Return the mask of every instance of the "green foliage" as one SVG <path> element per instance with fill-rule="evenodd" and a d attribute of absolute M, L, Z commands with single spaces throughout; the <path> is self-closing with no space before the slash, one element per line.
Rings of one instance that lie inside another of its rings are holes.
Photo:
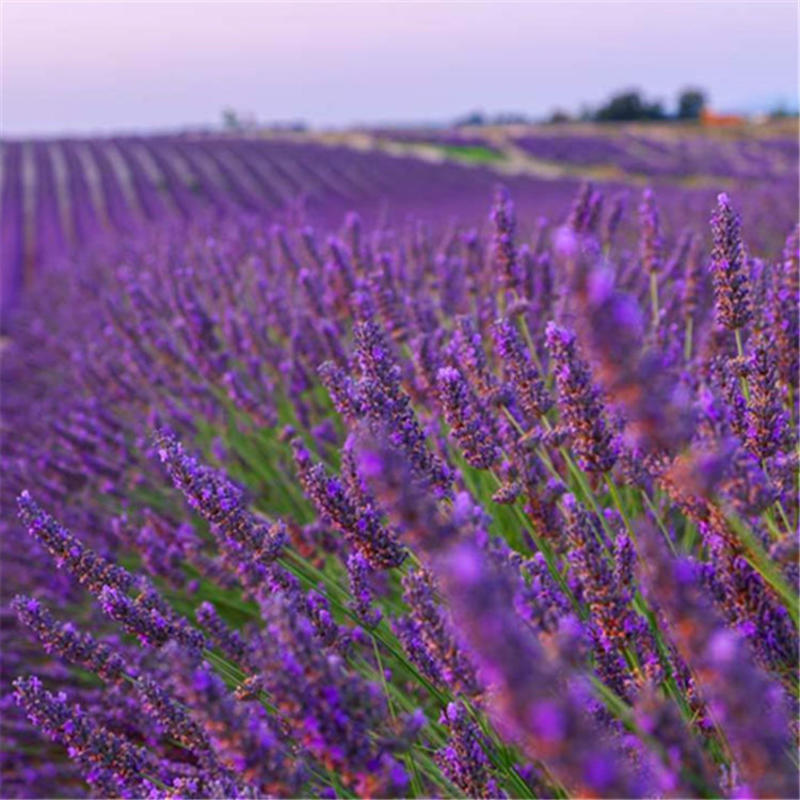
<path fill-rule="evenodd" d="M 649 102 L 643 98 L 638 90 L 628 90 L 613 95 L 606 104 L 597 109 L 593 116 L 596 121 L 622 121 L 663 120 L 667 116 L 660 101 Z"/>
<path fill-rule="evenodd" d="M 486 146 L 476 145 L 437 145 L 445 154 L 457 160 L 475 163 L 493 163 L 504 160 L 504 155 L 497 151 Z"/>
<path fill-rule="evenodd" d="M 706 94 L 703 90 L 695 88 L 687 88 L 682 91 L 678 98 L 678 103 L 677 118 L 683 120 L 695 120 L 699 118 L 701 113 L 707 102 Z"/>

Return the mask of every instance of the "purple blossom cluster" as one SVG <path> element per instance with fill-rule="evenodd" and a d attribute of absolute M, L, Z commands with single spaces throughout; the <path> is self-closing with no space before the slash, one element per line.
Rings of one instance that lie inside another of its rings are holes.
<path fill-rule="evenodd" d="M 501 188 L 482 226 L 433 214 L 395 225 L 351 215 L 333 223 L 333 209 L 373 195 L 376 183 L 398 181 L 411 196 L 434 173 L 441 186 L 477 186 L 453 165 L 403 173 L 396 163 L 372 172 L 356 154 L 334 147 L 327 162 L 312 145 L 233 139 L 151 138 L 5 146 L 3 207 L 19 201 L 20 147 L 37 173 L 42 277 L 17 292 L 8 340 L 2 487 L 2 775 L 4 796 L 204 797 L 795 797 L 797 788 L 798 378 L 797 374 L 798 232 L 777 240 L 764 227 L 750 239 L 751 198 L 722 193 L 698 216 L 650 189 L 635 203 L 600 185 L 580 187 L 572 204 L 554 200 L 545 219 Z M 53 204 L 54 162 L 74 201 L 68 217 Z M 277 207 L 302 184 L 312 208 L 282 217 Z M 24 255 L 29 244 L 4 235 L 3 252 Z M 97 183 L 91 190 L 80 166 L 90 158 Z"/>

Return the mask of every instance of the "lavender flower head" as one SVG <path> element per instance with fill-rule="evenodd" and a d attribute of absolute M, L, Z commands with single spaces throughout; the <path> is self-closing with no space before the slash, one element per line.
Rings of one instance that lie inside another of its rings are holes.
<path fill-rule="evenodd" d="M 111 586 L 127 592 L 135 583 L 134 576 L 123 568 L 118 566 L 87 548 L 34 501 L 28 492 L 24 491 L 18 498 L 19 516 L 31 535 L 47 549 L 60 567 L 64 567 L 78 579 L 92 593 L 99 592 L 104 586 Z"/>
<path fill-rule="evenodd" d="M 641 230 L 641 258 L 644 268 L 650 273 L 660 274 L 662 267 L 662 250 L 663 246 L 661 238 L 659 218 L 654 196 L 652 189 L 646 189 L 643 193 L 639 211 Z"/>
<path fill-rule="evenodd" d="M 126 739 L 97 724 L 78 706 L 69 707 L 65 693 L 55 695 L 45 690 L 38 677 L 18 678 L 15 682 L 15 699 L 25 710 L 29 718 L 49 736 L 67 746 L 75 759 L 79 762 L 90 780 L 98 774 L 94 770 L 100 770 L 106 786 L 115 785 L 115 794 L 122 792 L 142 796 L 144 787 L 142 780 L 147 758 L 144 750 Z"/>
<path fill-rule="evenodd" d="M 450 781 L 455 784 L 466 797 L 475 798 L 498 798 L 500 794 L 497 784 L 491 776 L 491 766 L 484 750 L 487 744 L 477 725 L 468 716 L 465 706 L 461 703 L 451 702 L 442 713 L 440 721 L 450 731 L 450 738 L 447 745 L 435 754 L 436 760 Z"/>
<path fill-rule="evenodd" d="M 441 367 L 437 373 L 438 394 L 444 410 L 445 418 L 468 463 L 479 469 L 487 469 L 499 458 L 499 446 L 493 419 L 481 401 L 471 389 L 458 369 L 451 367 Z"/>
<path fill-rule="evenodd" d="M 731 330 L 741 329 L 748 323 L 752 316 L 748 270 L 740 229 L 741 225 L 739 216 L 733 208 L 727 194 L 721 193 L 717 199 L 717 206 L 712 216 L 711 227 L 713 242 L 710 267 L 713 281 L 717 322 L 724 327 Z"/>
<path fill-rule="evenodd" d="M 268 525 L 261 523 L 244 507 L 244 493 L 221 473 L 201 464 L 187 454 L 174 436 L 165 430 L 155 434 L 159 457 L 164 464 L 174 484 L 184 495 L 192 507 L 211 523 L 215 530 L 245 549 L 255 560 L 267 565 L 273 563 L 280 553 L 287 539 L 285 526 L 279 522 Z"/>
<path fill-rule="evenodd" d="M 94 639 L 91 635 L 81 633 L 70 623 L 64 624 L 58 623 L 47 610 L 35 599 L 19 595 L 10 603 L 21 622 L 33 631 L 48 653 L 55 653 L 68 661 L 95 673 L 105 680 L 111 682 L 121 681 L 124 677 L 128 666 L 122 656 L 106 643 Z"/>
<path fill-rule="evenodd" d="M 505 371 L 509 378 L 527 425 L 531 426 L 541 418 L 552 405 L 552 401 L 538 372 L 524 346 L 516 327 L 508 319 L 500 319 L 495 322 L 493 329 L 495 345 Z"/>
<path fill-rule="evenodd" d="M 519 279 L 517 272 L 517 255 L 514 241 L 515 231 L 515 225 L 514 206 L 506 189 L 502 187 L 496 191 L 495 203 L 492 209 L 491 217 L 494 227 L 493 242 L 492 240 L 494 264 L 501 284 L 507 288 L 515 288 Z"/>
<path fill-rule="evenodd" d="M 547 345 L 554 363 L 554 368 L 559 397 L 559 412 L 576 453 L 580 465 L 589 472 L 606 472 L 612 468 L 617 457 L 612 434 L 605 419 L 604 410 L 599 391 L 593 382 L 588 364 L 579 356 L 574 334 L 550 322 L 546 330 Z"/>

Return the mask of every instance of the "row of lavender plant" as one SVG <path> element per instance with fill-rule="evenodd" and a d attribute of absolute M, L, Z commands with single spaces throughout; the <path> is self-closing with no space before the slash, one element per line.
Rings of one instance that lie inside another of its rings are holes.
<path fill-rule="evenodd" d="M 750 180 L 762 180 L 766 177 L 777 180 L 796 180 L 798 145 L 794 139 L 769 137 L 733 139 L 713 138 L 696 134 L 683 134 L 674 131 L 660 137 L 631 133 L 611 135 L 595 131 L 584 134 L 572 134 L 561 132 L 557 134 L 538 133 L 517 138 L 514 143 L 535 157 L 577 166 L 614 166 L 629 173 L 646 175 L 652 180 L 655 176 L 686 177 L 709 176 Z"/>
<path fill-rule="evenodd" d="M 398 159 L 380 154 L 364 154 L 344 148 L 326 148 L 318 144 L 223 138 L 150 137 L 3 143 L 3 176 L 4 272 L 18 285 L 26 273 L 45 268 L 48 262 L 81 249 L 104 233 L 114 236 L 172 216 L 187 219 L 206 214 L 226 215 L 246 212 L 279 220 L 296 213 L 299 204 L 328 218 L 340 217 L 348 208 L 385 197 L 402 206 L 419 205 L 421 194 L 431 194 L 431 204 L 454 194 L 454 185 L 474 196 L 477 185 L 483 194 L 489 184 L 487 175 L 447 166 L 440 168 L 410 159 Z"/>
<path fill-rule="evenodd" d="M 797 530 L 797 363 L 798 235 L 791 234 L 781 255 L 761 260 L 748 254 L 731 200 L 720 194 L 711 222 L 712 248 L 688 229 L 668 248 L 653 193 L 642 196 L 635 252 L 618 239 L 624 208 L 586 185 L 562 226 L 540 221 L 530 236 L 517 234 L 512 200 L 501 190 L 492 209 L 490 234 L 455 228 L 437 241 L 421 227 L 370 231 L 352 214 L 339 235 L 320 241 L 309 228 L 267 230 L 253 217 L 199 220 L 184 227 L 154 227 L 83 257 L 80 281 L 49 282 L 33 295 L 10 357 L 29 394 L 6 397 L 5 508 L 15 497 L 23 530 L 4 512 L 5 592 L 18 592 L 4 612 L 3 677 L 15 686 L 5 704 L 3 780 L 11 795 L 75 794 L 84 780 L 98 796 L 791 797 L 796 792 Z"/>
<path fill-rule="evenodd" d="M 187 220 L 199 216 L 249 214 L 296 224 L 308 217 L 326 229 L 334 227 L 347 208 L 379 209 L 370 219 L 370 225 L 392 217 L 396 223 L 409 213 L 421 218 L 450 216 L 474 224 L 483 208 L 475 199 L 485 197 L 494 179 L 488 170 L 449 163 L 437 165 L 377 152 L 363 153 L 344 147 L 326 147 L 312 141 L 283 141 L 240 138 L 124 137 L 108 139 L 23 142 L 3 141 L 2 203 L 4 263 L 3 328 L 23 285 L 52 261 L 80 251 L 99 238 L 115 237 L 170 218 Z M 751 233 L 758 244 L 763 227 L 769 240 L 796 204 L 796 190 L 788 172 L 777 188 L 773 171 L 765 164 L 754 178 L 763 196 L 760 217 L 752 220 Z M 553 215 L 553 206 L 566 206 L 576 186 L 570 181 L 545 182 L 521 177 L 512 179 L 516 199 L 530 216 Z M 668 208 L 679 207 L 689 199 L 698 209 L 707 206 L 709 193 L 664 188 L 662 201 Z M 580 139 L 574 159 L 568 152 L 564 160 L 583 163 L 581 153 L 620 149 L 613 136 Z M 669 167 L 663 173 L 668 179 L 682 173 Z M 724 173 L 729 179 L 737 172 L 732 168 Z M 562 142 L 569 151 L 571 139 Z"/>

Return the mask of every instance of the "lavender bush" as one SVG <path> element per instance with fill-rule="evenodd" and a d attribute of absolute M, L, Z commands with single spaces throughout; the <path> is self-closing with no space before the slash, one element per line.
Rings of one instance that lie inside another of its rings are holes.
<path fill-rule="evenodd" d="M 72 211 L 68 237 L 46 182 L 37 198 L 46 259 L 15 308 L 5 355 L 3 480 L 2 772 L 4 796 L 233 797 L 795 797 L 797 792 L 797 375 L 798 231 L 780 244 L 751 211 L 752 197 L 721 194 L 695 217 L 696 195 L 654 191 L 623 204 L 616 187 L 583 187 L 569 210 L 559 204 L 569 184 L 554 183 L 550 218 L 519 214 L 511 192 L 500 190 L 483 225 L 452 222 L 453 204 L 422 224 L 367 223 L 354 213 L 332 224 L 335 211 L 381 193 L 376 182 L 397 183 L 395 201 L 401 210 L 435 168 L 443 186 L 483 187 L 481 173 L 446 165 L 405 175 L 391 158 L 342 152 L 314 162 L 300 145 L 145 139 L 104 144 L 60 143 Z M 19 202 L 20 144 L 9 144 L 3 207 Z M 316 202 L 304 217 L 287 202 L 301 185 Z M 3 252 L 24 259 L 25 245 L 4 229 Z M 97 168 L 92 189 L 79 165 L 91 156 Z M 773 223 L 791 228 L 791 203 Z M 366 163 L 386 164 L 386 172 L 368 177 Z"/>

